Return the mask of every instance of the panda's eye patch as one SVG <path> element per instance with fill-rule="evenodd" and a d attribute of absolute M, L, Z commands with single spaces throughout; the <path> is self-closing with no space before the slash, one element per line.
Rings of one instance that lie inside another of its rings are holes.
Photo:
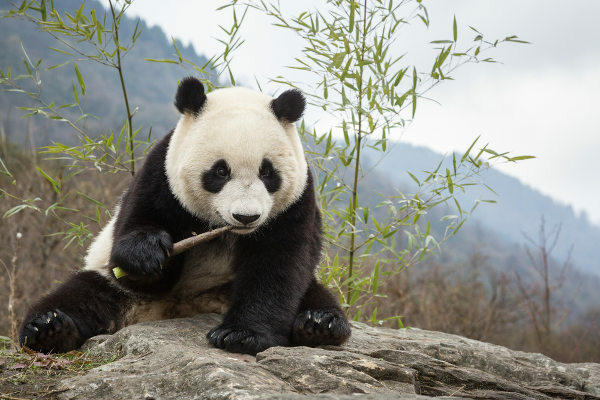
<path fill-rule="evenodd" d="M 231 171 L 229 166 L 225 160 L 221 159 L 213 164 L 210 169 L 204 172 L 202 176 L 202 183 L 205 190 L 212 193 L 216 193 L 220 192 L 225 185 L 230 179 Z"/>
<path fill-rule="evenodd" d="M 270 160 L 264 158 L 259 169 L 259 177 L 263 182 L 268 192 L 273 193 L 277 191 L 280 187 L 281 183 L 281 179 L 277 170 L 273 166 Z"/>

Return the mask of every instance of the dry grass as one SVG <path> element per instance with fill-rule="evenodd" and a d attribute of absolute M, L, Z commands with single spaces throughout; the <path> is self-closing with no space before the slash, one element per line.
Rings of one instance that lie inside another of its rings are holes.
<path fill-rule="evenodd" d="M 4 338 L 4 345 L 0 345 L 0 399 L 52 399 L 65 390 L 58 386 L 60 381 L 71 376 L 82 374 L 91 369 L 115 360 L 117 356 L 108 356 L 94 355 L 88 352 L 73 351 L 68 353 L 55 355 L 48 355 L 34 352 L 26 348 L 18 349 Z"/>

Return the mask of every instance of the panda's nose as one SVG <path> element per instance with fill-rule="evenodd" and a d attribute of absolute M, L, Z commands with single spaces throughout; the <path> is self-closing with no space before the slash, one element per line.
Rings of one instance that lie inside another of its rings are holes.
<path fill-rule="evenodd" d="M 257 220 L 260 216 L 260 214 L 253 215 L 235 214 L 234 212 L 233 216 L 236 220 L 244 224 L 249 224 Z"/>

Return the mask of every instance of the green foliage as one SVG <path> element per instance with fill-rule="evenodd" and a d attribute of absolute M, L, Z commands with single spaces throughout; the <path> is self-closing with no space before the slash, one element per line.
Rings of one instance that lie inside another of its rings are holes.
<path fill-rule="evenodd" d="M 80 212 L 64 205 L 71 193 L 63 191 L 63 182 L 86 169 L 95 168 L 100 171 L 115 172 L 124 171 L 134 174 L 136 162 L 141 158 L 151 143 L 150 133 L 146 139 L 137 138 L 141 128 L 133 130 L 132 124 L 135 111 L 131 111 L 124 79 L 121 57 L 133 47 L 141 32 L 136 28 L 126 44 L 119 38 L 119 25 L 122 17 L 129 6 L 131 1 L 124 1 L 117 11 L 110 2 L 110 14 L 105 13 L 100 19 L 93 8 L 86 17 L 83 4 L 71 12 L 59 13 L 52 2 L 38 1 L 25 1 L 17 8 L 10 9 L 5 17 L 23 18 L 37 25 L 40 29 L 53 37 L 58 46 L 50 49 L 66 56 L 66 61 L 46 68 L 50 70 L 72 63 L 73 67 L 72 101 L 64 104 L 46 101 L 42 95 L 42 81 L 40 77 L 42 58 L 33 63 L 22 44 L 26 73 L 14 77 L 9 66 L 6 72 L 0 70 L 0 83 L 9 91 L 23 94 L 33 101 L 33 105 L 19 108 L 26 111 L 25 118 L 39 115 L 57 122 L 66 123 L 78 137 L 79 145 L 71 146 L 57 142 L 41 150 L 50 159 L 63 160 L 67 173 L 59 172 L 60 177 L 55 178 L 38 166 L 37 171 L 53 188 L 57 196 L 56 200 L 43 210 L 33 204 L 41 199 L 20 199 L 22 203 L 5 212 L 4 217 L 8 217 L 28 208 L 50 214 L 67 224 L 67 230 L 53 234 L 64 235 L 68 245 L 76 241 L 82 246 L 92 235 L 85 224 L 69 222 L 59 215 L 57 211 Z M 85 81 L 77 62 L 82 60 L 94 62 L 111 69 L 119 76 L 126 110 L 126 120 L 116 140 L 114 132 L 97 138 L 95 134 L 87 131 L 85 122 L 91 116 L 83 112 L 82 103 L 88 94 Z M 106 207 L 98 202 L 97 219 L 100 224 L 100 209 L 107 213 Z M 18 198 L 2 189 L 3 196 Z M 66 110 L 77 110 L 74 114 Z"/>
<path fill-rule="evenodd" d="M 246 4 L 273 18 L 274 25 L 296 33 L 304 42 L 302 53 L 291 67 L 306 74 L 305 84 L 298 84 L 280 76 L 273 81 L 301 89 L 307 96 L 311 105 L 328 113 L 335 123 L 324 132 L 302 124 L 301 131 L 310 148 L 311 162 L 317 176 L 319 197 L 324 217 L 324 226 L 327 250 L 321 273 L 323 281 L 337 290 L 350 315 L 356 319 L 365 318 L 379 322 L 375 308 L 370 317 L 361 317 L 361 312 L 379 293 L 380 280 L 420 261 L 441 243 L 457 233 L 477 204 L 467 208 L 461 204 L 458 195 L 477 183 L 480 171 L 490 167 L 490 161 L 519 161 L 530 156 L 509 157 L 506 153 L 497 153 L 486 146 L 474 152 L 478 137 L 461 157 L 453 156 L 451 168 L 442 168 L 442 161 L 421 180 L 409 172 L 419 189 L 412 195 L 400 194 L 382 199 L 374 210 L 361 200 L 365 193 L 361 183 L 370 170 L 365 170 L 363 153 L 367 147 L 383 155 L 389 150 L 390 137 L 408 126 L 416 114 L 417 106 L 426 93 L 443 81 L 452 79 L 452 72 L 467 63 L 492 62 L 491 58 L 482 58 L 482 54 L 504 42 L 517 41 L 516 36 L 490 41 L 473 28 L 477 35 L 471 42 L 458 42 L 458 24 L 454 17 L 451 38 L 431 42 L 437 53 L 429 68 L 421 71 L 409 63 L 396 45 L 402 32 L 408 25 L 422 23 L 428 28 L 431 22 L 426 8 L 420 1 L 332 0 L 316 11 L 307 10 L 291 17 L 284 14 L 278 4 L 262 2 Z M 432 207 L 449 203 L 456 206 L 457 215 L 448 215 L 442 218 L 446 226 L 441 237 L 435 237 L 427 216 Z"/>
<path fill-rule="evenodd" d="M 27 112 L 26 117 L 41 115 L 50 119 L 66 123 L 76 132 L 80 146 L 70 147 L 58 143 L 45 149 L 46 154 L 59 154 L 72 162 L 71 167 L 76 168 L 91 163 L 97 168 L 102 166 L 114 172 L 124 169 L 133 174 L 135 173 L 136 151 L 139 147 L 147 148 L 151 142 L 135 140 L 140 129 L 133 131 L 132 121 L 135 111 L 131 111 L 123 73 L 121 58 L 131 50 L 142 32 L 136 27 L 126 44 L 119 36 L 119 26 L 121 19 L 131 2 L 123 1 L 117 11 L 110 0 L 110 15 L 105 11 L 100 19 L 94 8 L 85 16 L 83 3 L 75 10 L 62 14 L 54 8 L 53 2 L 26 0 L 17 8 L 8 11 L 6 17 L 22 17 L 35 24 L 55 39 L 58 47 L 50 49 L 68 56 L 65 61 L 47 68 L 53 69 L 72 63 L 77 88 L 73 82 L 73 102 L 57 105 L 53 102 L 47 103 L 42 97 L 42 83 L 40 76 L 41 58 L 33 64 L 23 47 L 24 62 L 28 74 L 12 77 L 9 68 L 6 74 L 0 70 L 0 84 L 9 87 L 11 91 L 17 91 L 25 94 L 36 102 L 33 107 L 20 107 Z M 119 75 L 126 112 L 126 119 L 119 139 L 115 145 L 112 141 L 113 134 L 95 140 L 91 134 L 86 131 L 84 121 L 91 116 L 82 112 L 81 101 L 87 94 L 85 81 L 77 64 L 79 60 L 92 61 L 112 69 Z M 78 109 L 80 115 L 74 118 L 64 114 L 62 109 Z M 21 80 L 30 80 L 36 90 L 30 91 L 21 84 Z M 115 156 L 114 163 L 105 163 L 108 148 Z M 122 133 L 125 132 L 125 141 L 121 141 Z"/>
<path fill-rule="evenodd" d="M 172 43 L 178 59 L 157 59 L 147 58 L 146 61 L 152 62 L 174 64 L 184 67 L 189 67 L 203 76 L 214 77 L 220 77 L 226 73 L 230 84 L 236 86 L 236 81 L 230 64 L 234 53 L 244 42 L 240 35 L 240 29 L 248 11 L 249 6 L 245 6 L 240 18 L 235 8 L 232 9 L 232 21 L 231 26 L 227 27 L 220 25 L 217 27 L 224 33 L 225 37 L 216 40 L 223 45 L 223 50 L 200 66 L 193 61 L 182 56 L 175 40 L 172 38 Z M 216 84 L 210 79 L 202 79 L 202 82 L 209 92 L 214 89 L 221 87 L 218 83 Z M 218 8 L 220 10 L 228 8 L 229 4 Z"/>

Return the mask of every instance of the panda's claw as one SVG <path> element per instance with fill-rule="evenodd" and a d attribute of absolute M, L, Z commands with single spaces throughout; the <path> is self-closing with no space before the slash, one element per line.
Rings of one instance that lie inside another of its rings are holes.
<path fill-rule="evenodd" d="M 80 333 L 73 320 L 66 314 L 57 309 L 32 317 L 27 323 L 23 324 L 19 337 L 20 344 L 34 350 L 45 353 L 54 352 L 58 353 L 70 350 L 77 347 L 73 345 L 80 340 Z"/>
<path fill-rule="evenodd" d="M 340 310 L 334 309 L 325 309 L 321 310 L 309 310 L 302 312 L 297 316 L 293 326 L 292 341 L 294 345 L 314 346 L 323 345 L 340 345 L 347 341 L 351 332 L 349 324 L 345 316 Z"/>
<path fill-rule="evenodd" d="M 230 352 L 238 353 L 242 353 L 254 355 L 278 344 L 265 335 L 261 335 L 249 329 L 239 329 L 223 325 L 219 325 L 208 332 L 206 336 L 210 344 L 214 346 Z"/>

